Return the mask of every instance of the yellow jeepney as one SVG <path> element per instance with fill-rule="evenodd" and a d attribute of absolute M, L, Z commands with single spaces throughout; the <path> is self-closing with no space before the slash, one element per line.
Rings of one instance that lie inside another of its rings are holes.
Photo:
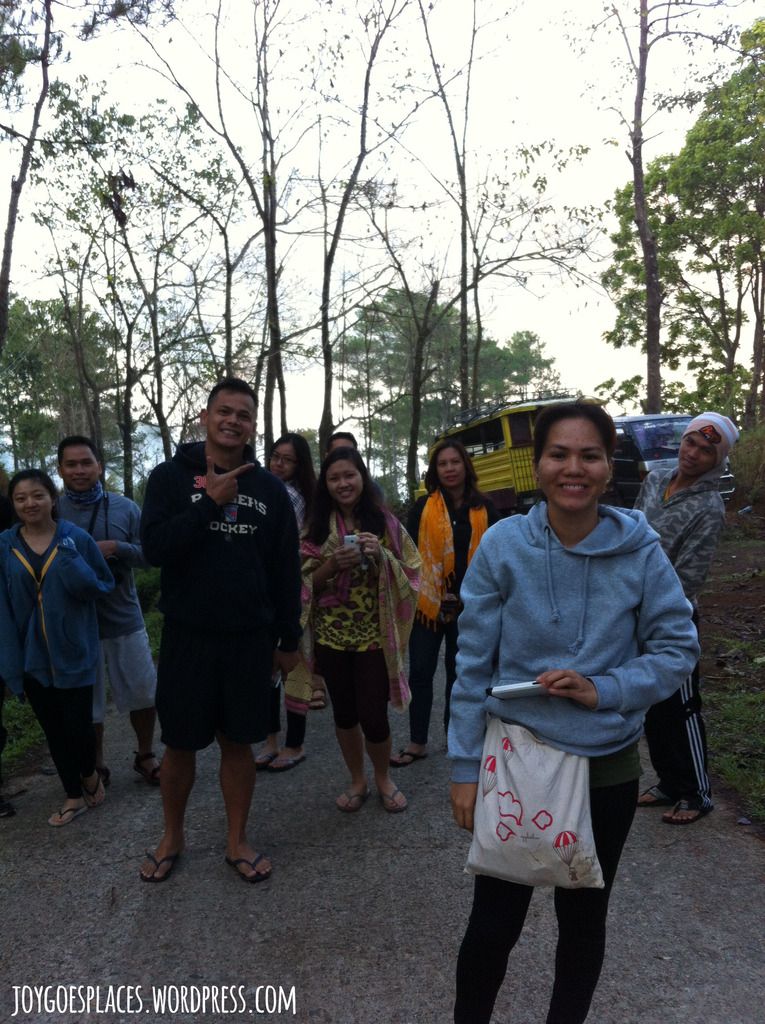
<path fill-rule="evenodd" d="M 467 410 L 459 414 L 448 428 L 434 440 L 429 449 L 429 455 L 435 445 L 447 438 L 453 438 L 462 442 L 472 459 L 478 478 L 478 487 L 490 497 L 502 516 L 528 511 L 536 499 L 537 494 L 533 471 L 533 433 L 536 416 L 543 407 L 566 401 L 573 401 L 579 396 L 568 394 L 542 393 L 529 398 L 503 401 L 490 406 Z M 424 479 L 415 493 L 415 498 L 425 493 Z"/>

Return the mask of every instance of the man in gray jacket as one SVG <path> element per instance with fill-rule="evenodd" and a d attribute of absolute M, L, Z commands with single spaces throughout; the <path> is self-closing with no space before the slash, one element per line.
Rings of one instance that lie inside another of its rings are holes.
<path fill-rule="evenodd" d="M 677 572 L 687 598 L 694 606 L 694 621 L 698 627 L 697 597 L 707 577 L 725 520 L 724 504 L 719 493 L 719 481 L 729 452 L 738 437 L 738 430 L 729 418 L 715 412 L 705 412 L 694 418 L 688 425 L 682 437 L 676 469 L 652 472 L 645 479 L 635 504 L 645 515 L 650 525 L 659 533 L 662 546 Z M 645 731 L 652 763 L 660 781 L 639 796 L 638 807 L 670 807 L 661 820 L 668 824 L 681 825 L 693 823 L 713 809 L 707 766 L 706 734 L 701 713 L 700 679 L 698 663 L 684 685 L 669 698 L 651 708 L 646 716 Z"/>
<path fill-rule="evenodd" d="M 63 439 L 58 446 L 58 471 L 65 489 L 58 501 L 58 514 L 91 534 L 111 569 L 115 580 L 115 589 L 97 602 L 101 658 L 94 694 L 93 716 L 97 742 L 97 768 L 106 786 L 111 773 L 104 763 L 103 744 L 103 724 L 105 709 L 105 665 L 108 669 L 111 692 L 118 711 L 128 712 L 136 738 L 134 769 L 149 785 L 158 785 L 160 767 L 152 748 L 156 716 L 155 707 L 156 675 L 132 569 L 146 565 L 140 543 L 140 510 L 134 502 L 120 494 L 106 492 L 102 484 L 103 465 L 96 446 L 87 436 L 73 435 Z"/>

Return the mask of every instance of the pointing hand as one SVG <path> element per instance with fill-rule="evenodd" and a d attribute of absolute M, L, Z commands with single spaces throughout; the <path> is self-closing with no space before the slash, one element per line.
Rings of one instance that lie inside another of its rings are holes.
<path fill-rule="evenodd" d="M 235 500 L 238 493 L 237 479 L 243 473 L 252 469 L 254 465 L 253 463 L 245 463 L 232 470 L 222 473 L 216 472 L 213 460 L 207 456 L 206 494 L 218 505 L 222 506 Z"/>

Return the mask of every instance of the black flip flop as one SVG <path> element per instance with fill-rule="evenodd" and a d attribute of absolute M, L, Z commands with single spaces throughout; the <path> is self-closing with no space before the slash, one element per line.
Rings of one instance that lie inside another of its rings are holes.
<path fill-rule="evenodd" d="M 266 872 L 258 873 L 255 866 L 266 856 L 262 853 L 258 853 L 252 861 L 245 858 L 239 858 L 233 859 L 226 856 L 225 860 L 228 865 L 232 867 L 243 881 L 249 884 L 255 884 L 266 880 L 271 877 L 272 869 L 270 869 Z M 247 875 L 240 871 L 238 865 L 245 864 L 253 869 L 254 874 Z"/>
<path fill-rule="evenodd" d="M 139 876 L 142 881 L 148 883 L 154 883 L 158 884 L 166 881 L 171 875 L 180 856 L 180 852 L 162 858 L 158 860 L 150 853 L 147 850 L 144 855 L 155 865 L 154 872 L 151 876 L 144 875 L 143 872 L 139 872 Z M 158 877 L 156 873 L 162 865 L 167 862 L 170 864 L 169 869 L 162 875 Z"/>
<path fill-rule="evenodd" d="M 396 756 L 400 760 L 395 760 L 390 757 L 389 763 L 391 767 L 407 767 L 417 761 L 422 760 L 427 758 L 427 753 L 415 753 L 402 748 Z M 402 756 L 410 758 L 408 761 L 401 761 Z"/>

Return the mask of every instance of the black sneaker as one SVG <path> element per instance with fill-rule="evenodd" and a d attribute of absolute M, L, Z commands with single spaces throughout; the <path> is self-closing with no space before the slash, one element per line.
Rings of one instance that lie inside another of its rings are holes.
<path fill-rule="evenodd" d="M 16 813 L 15 809 L 10 802 L 0 797 L 0 818 L 6 818 L 14 816 Z"/>

